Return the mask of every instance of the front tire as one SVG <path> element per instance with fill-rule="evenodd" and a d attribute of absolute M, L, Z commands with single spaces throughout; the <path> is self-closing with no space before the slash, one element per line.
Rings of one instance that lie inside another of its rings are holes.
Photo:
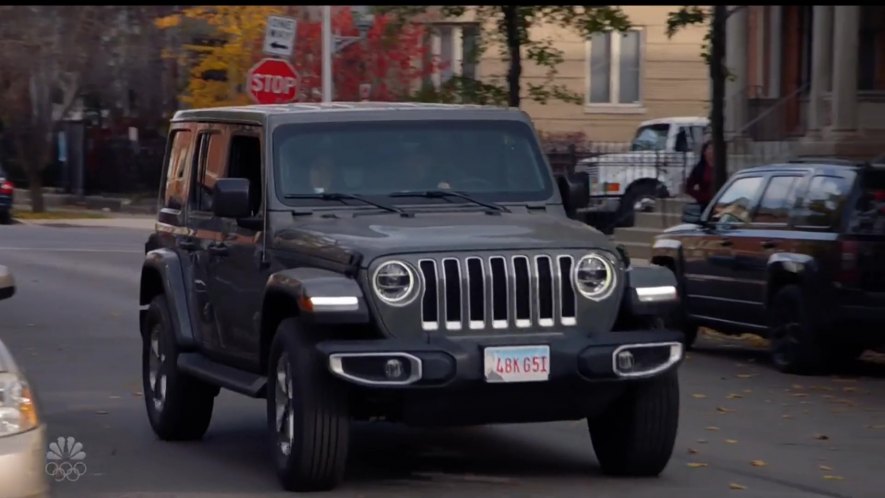
<path fill-rule="evenodd" d="M 143 335 L 142 362 L 143 390 L 149 421 L 155 433 L 163 440 L 201 440 L 210 424 L 217 389 L 178 370 L 177 365 L 178 349 L 165 295 L 160 294 L 151 301 L 148 311 Z"/>
<path fill-rule="evenodd" d="M 307 328 L 293 318 L 283 320 L 278 328 L 272 344 L 268 363 L 267 416 L 274 443 L 274 459 L 278 476 L 284 488 L 290 491 L 329 491 L 343 480 L 348 451 L 350 424 L 346 392 L 343 387 L 324 367 L 319 353 L 315 350 Z"/>
<path fill-rule="evenodd" d="M 671 371 L 658 377 L 632 385 L 626 393 L 609 407 L 600 416 L 587 420 L 594 450 L 603 472 L 608 475 L 623 476 L 651 477 L 659 475 L 667 465 L 672 455 L 678 427 L 679 409 L 679 391 L 677 371 Z"/>

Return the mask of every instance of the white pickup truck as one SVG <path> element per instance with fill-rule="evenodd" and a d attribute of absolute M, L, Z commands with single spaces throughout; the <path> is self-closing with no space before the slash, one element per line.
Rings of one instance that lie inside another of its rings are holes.
<path fill-rule="evenodd" d="M 638 128 L 627 152 L 598 155 L 581 160 L 575 167 L 575 173 L 587 173 L 590 190 L 590 203 L 582 212 L 589 223 L 598 227 L 632 227 L 635 223 L 635 212 L 653 210 L 656 198 L 678 196 L 685 181 L 697 161 L 705 132 L 710 121 L 703 117 L 669 117 L 642 122 Z"/>

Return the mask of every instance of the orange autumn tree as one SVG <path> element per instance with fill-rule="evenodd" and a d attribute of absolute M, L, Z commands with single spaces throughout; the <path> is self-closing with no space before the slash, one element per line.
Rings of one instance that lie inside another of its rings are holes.
<path fill-rule="evenodd" d="M 249 70 L 258 59 L 268 16 L 286 14 L 286 8 L 281 6 L 201 6 L 184 8 L 180 13 L 158 19 L 154 23 L 163 30 L 176 28 L 193 35 L 184 38 L 184 42 L 174 54 L 166 54 L 178 58 L 179 64 L 190 65 L 188 82 L 181 103 L 193 108 L 247 104 L 249 100 L 244 84 Z M 205 43 L 193 44 L 194 38 L 203 39 Z"/>
<path fill-rule="evenodd" d="M 285 7 L 248 6 L 187 7 L 179 14 L 158 19 L 156 23 L 159 28 L 211 32 L 201 37 L 215 43 L 183 44 L 179 53 L 175 54 L 181 64 L 190 65 L 188 82 L 181 103 L 193 108 L 251 103 L 245 83 L 249 69 L 264 56 L 261 51 L 267 17 L 271 15 L 292 15 Z M 336 54 L 333 60 L 335 100 L 359 100 L 360 83 L 372 84 L 371 100 L 396 100 L 406 98 L 421 80 L 440 68 L 440 64 L 430 56 L 423 25 L 407 24 L 394 28 L 386 17 L 376 16 L 373 26 L 369 29 L 365 40 L 351 44 Z M 299 74 L 299 101 L 321 101 L 321 62 L 322 50 L 321 21 L 307 22 L 302 20 L 298 22 L 296 46 L 291 61 Z M 333 10 L 333 31 L 342 36 L 355 36 L 359 33 L 354 25 L 350 8 L 337 6 Z"/>

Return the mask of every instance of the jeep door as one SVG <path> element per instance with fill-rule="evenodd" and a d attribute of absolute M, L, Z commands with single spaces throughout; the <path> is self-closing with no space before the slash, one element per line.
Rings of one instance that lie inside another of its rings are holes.
<path fill-rule="evenodd" d="M 202 347 L 208 356 L 216 357 L 224 353 L 225 347 L 222 330 L 227 324 L 218 316 L 220 297 L 211 282 L 218 265 L 218 258 L 214 252 L 214 247 L 220 242 L 222 235 L 222 221 L 213 216 L 212 195 L 214 183 L 226 166 L 224 152 L 229 139 L 223 127 L 213 124 L 202 124 L 197 128 L 196 148 L 193 156 L 188 209 L 188 222 L 190 245 L 188 256 L 193 274 L 190 281 L 193 314 L 197 320 Z"/>
<path fill-rule="evenodd" d="M 734 249 L 735 237 L 749 222 L 750 214 L 761 190 L 763 175 L 754 176 L 740 176 L 732 179 L 723 189 L 705 213 L 705 232 L 697 238 L 695 247 L 685 256 L 685 277 L 686 291 L 692 304 L 689 313 L 706 322 L 728 323 L 734 316 L 730 296 L 734 295 Z"/>
<path fill-rule="evenodd" d="M 736 229 L 730 234 L 734 243 L 732 247 L 733 257 L 732 277 L 726 289 L 726 298 L 729 303 L 724 318 L 736 323 L 744 324 L 757 329 L 766 328 L 767 318 L 765 307 L 766 292 L 768 281 L 768 260 L 777 253 L 793 253 L 798 247 L 790 226 L 790 216 L 797 199 L 797 191 L 803 183 L 803 172 L 794 170 L 774 173 L 766 179 L 764 189 L 758 204 L 753 211 L 749 224 Z"/>
<path fill-rule="evenodd" d="M 244 368 L 257 368 L 259 363 L 260 341 L 260 317 L 262 294 L 271 271 L 264 261 L 264 217 L 261 128 L 257 126 L 234 125 L 226 125 L 230 135 L 229 146 L 226 152 L 227 168 L 223 177 L 232 178 L 247 178 L 250 182 L 251 217 L 239 220 L 227 218 L 220 219 L 221 238 L 213 248 L 215 260 L 211 284 L 214 294 L 218 296 L 219 316 L 224 324 L 220 331 L 226 353 L 241 360 Z"/>

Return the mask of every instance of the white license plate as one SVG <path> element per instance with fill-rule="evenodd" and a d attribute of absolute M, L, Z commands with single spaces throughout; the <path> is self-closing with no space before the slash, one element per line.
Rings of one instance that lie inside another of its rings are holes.
<path fill-rule="evenodd" d="M 544 381 L 549 380 L 550 358 L 550 350 L 548 345 L 538 346 L 491 347 L 484 350 L 484 369 L 487 382 L 494 383 L 529 382 Z"/>

